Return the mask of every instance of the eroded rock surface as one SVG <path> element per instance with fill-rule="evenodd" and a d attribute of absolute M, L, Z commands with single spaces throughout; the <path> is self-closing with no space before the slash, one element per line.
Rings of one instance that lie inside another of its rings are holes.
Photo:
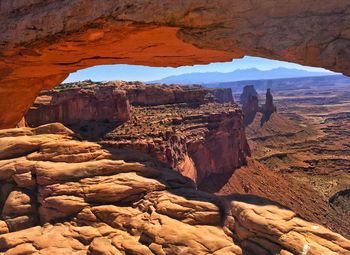
<path fill-rule="evenodd" d="M 180 254 L 278 254 L 282 255 L 297 254 L 315 254 L 346 255 L 350 253 L 350 242 L 341 236 L 319 225 L 307 222 L 299 218 L 292 212 L 273 202 L 256 197 L 239 196 L 228 198 L 221 197 L 197 191 L 193 187 L 193 182 L 170 169 L 162 167 L 155 161 L 134 155 L 134 159 L 120 160 L 124 152 L 113 149 L 107 150 L 94 143 L 78 141 L 74 139 L 74 133 L 59 124 L 52 124 L 33 129 L 27 128 L 0 130 L 0 177 L 1 183 L 0 254 Z M 28 176 L 21 179 L 17 176 Z M 17 152 L 21 147 L 21 155 Z"/>
<path fill-rule="evenodd" d="M 178 104 L 141 107 L 132 107 L 131 112 L 132 117 L 129 121 L 111 131 L 101 139 L 100 143 L 118 148 L 128 148 L 145 153 L 158 160 L 179 171 L 179 172 L 195 181 L 198 185 L 207 178 L 217 175 L 231 176 L 234 171 L 246 163 L 246 159 L 250 154 L 250 150 L 245 136 L 242 113 L 238 106 L 235 104 L 206 103 L 201 105 L 183 104 Z"/>
<path fill-rule="evenodd" d="M 130 108 L 128 98 L 126 92 L 115 86 L 96 86 L 91 88 L 87 87 L 83 88 L 73 88 L 62 90 L 52 90 L 42 92 L 39 97 L 37 97 L 33 105 L 25 115 L 25 121 L 29 126 L 34 127 L 53 122 L 59 122 L 65 125 L 80 124 L 86 122 L 111 122 L 122 123 L 126 121 L 130 118 Z"/>
<path fill-rule="evenodd" d="M 257 56 L 289 61 L 312 66 L 319 66 L 350 75 L 349 31 L 350 5 L 347 0 L 327 1 L 322 0 L 308 1 L 299 0 L 291 1 L 267 0 L 255 1 L 235 0 L 201 1 L 197 0 L 181 1 L 166 0 L 162 1 L 129 0 L 125 1 L 91 0 L 87 1 L 75 0 L 67 2 L 34 0 L 30 1 L 19 1 L 5 0 L 1 2 L 0 18 L 1 27 L 0 40 L 0 108 L 3 113 L 0 117 L 0 127 L 14 127 L 32 103 L 40 90 L 52 88 L 64 80 L 69 73 L 91 66 L 105 64 L 138 64 L 154 66 L 174 66 L 198 64 L 221 61 L 227 61 L 247 55 Z"/>

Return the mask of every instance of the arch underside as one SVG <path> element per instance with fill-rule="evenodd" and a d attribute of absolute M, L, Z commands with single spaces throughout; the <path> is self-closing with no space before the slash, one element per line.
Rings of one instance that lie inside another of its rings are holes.
<path fill-rule="evenodd" d="M 346 0 L 326 1 L 322 0 L 310 1 L 265 0 L 253 1 L 237 0 L 201 1 L 197 0 L 177 1 L 170 0 L 156 1 L 133 0 L 127 1 L 90 0 L 52 1 L 36 0 L 21 2 L 7 0 L 0 3 L 0 82 L 0 128 L 12 127 L 17 124 L 40 90 L 51 88 L 64 80 L 69 73 L 91 66 L 105 64 L 132 64 L 154 66 L 176 66 L 228 61 L 248 55 L 288 61 L 311 66 L 320 67 L 350 75 L 350 3 Z"/>

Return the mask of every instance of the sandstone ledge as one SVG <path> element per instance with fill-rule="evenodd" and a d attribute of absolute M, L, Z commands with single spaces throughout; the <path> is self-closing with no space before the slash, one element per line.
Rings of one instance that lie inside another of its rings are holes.
<path fill-rule="evenodd" d="M 0 242 L 0 254 L 187 254 L 270 254 L 347 255 L 350 251 L 350 242 L 343 237 L 319 225 L 307 222 L 299 218 L 291 211 L 271 201 L 249 196 L 236 196 L 231 200 L 195 190 L 192 181 L 169 169 L 160 167 L 156 161 L 146 161 L 135 154 L 135 158 L 127 162 L 116 158 L 121 157 L 122 152 L 110 152 L 93 143 L 83 142 L 74 139 L 74 134 L 60 124 L 50 124 L 34 129 L 25 128 L 4 130 L 0 132 L 0 151 L 7 151 L 1 155 L 0 166 L 1 195 Z M 23 153 L 19 156 L 17 148 L 23 148 Z"/>

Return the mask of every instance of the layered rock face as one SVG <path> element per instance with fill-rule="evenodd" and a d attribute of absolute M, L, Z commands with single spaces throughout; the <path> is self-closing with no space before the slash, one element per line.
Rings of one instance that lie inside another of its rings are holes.
<path fill-rule="evenodd" d="M 201 104 L 205 103 L 205 99 L 209 89 L 205 89 L 199 86 L 192 86 L 170 85 L 162 85 L 158 84 L 152 85 L 151 84 L 147 85 L 143 83 L 139 82 L 115 82 L 115 86 L 125 90 L 127 93 L 129 100 L 132 105 L 146 106 L 159 105 L 169 104 L 188 103 L 194 103 Z"/>
<path fill-rule="evenodd" d="M 232 89 L 206 89 L 200 86 L 160 85 L 148 85 L 138 82 L 109 82 L 98 84 L 86 81 L 69 84 L 63 84 L 54 90 L 42 92 L 25 117 L 26 122 L 32 127 L 56 121 L 68 124 L 82 136 L 118 148 L 127 148 L 146 153 L 163 162 L 168 166 L 176 169 L 199 184 L 206 178 L 221 174 L 229 176 L 238 168 L 245 164 L 250 152 L 245 135 L 241 112 L 236 104 L 232 103 Z M 230 104 L 209 103 L 210 101 L 230 102 Z M 129 111 L 129 102 L 133 105 L 131 113 Z M 103 122 L 96 125 L 96 121 Z"/>
<path fill-rule="evenodd" d="M 257 112 L 261 110 L 259 106 L 258 95 L 253 85 L 248 85 L 246 86 L 245 86 L 242 93 L 240 97 L 240 101 L 242 105 L 242 109 L 244 116 L 244 121 L 245 125 L 249 125 L 253 120 Z"/>
<path fill-rule="evenodd" d="M 242 115 L 240 110 L 236 104 L 228 104 L 208 103 L 198 106 L 193 106 L 186 104 L 181 104 L 165 105 L 150 107 L 133 107 L 131 112 L 132 118 L 126 123 L 107 134 L 100 143 L 118 148 L 128 148 L 143 152 L 165 163 L 169 166 L 176 169 L 184 175 L 190 178 L 199 184 L 205 179 L 217 175 L 223 175 L 230 176 L 238 168 L 246 163 L 246 157 L 250 155 L 249 147 L 245 135 Z"/>
<path fill-rule="evenodd" d="M 37 0 L 29 1 L 20 1 L 2 0 L 1 4 L 0 63 L 0 128 L 14 127 L 32 103 L 40 90 L 52 88 L 64 80 L 69 73 L 91 66 L 105 64 L 133 64 L 155 66 L 172 66 L 189 65 L 230 60 L 248 55 L 288 61 L 313 66 L 319 66 L 350 75 L 349 32 L 348 26 L 350 17 L 349 11 L 350 5 L 347 0 L 327 1 L 322 0 L 308 1 L 299 0 L 291 1 L 265 0 L 258 1 L 230 0 L 207 1 L 193 0 L 180 2 L 171 0 L 153 1 L 130 0 L 122 1 L 96 0 L 83 1 L 73 0 L 68 3 L 56 0 L 50 1 Z"/>
<path fill-rule="evenodd" d="M 126 92 L 115 86 L 92 86 L 94 87 L 74 88 L 58 90 L 43 91 L 35 101 L 33 105 L 25 115 L 25 121 L 29 126 L 34 127 L 44 124 L 55 122 L 59 122 L 67 125 L 77 124 L 85 122 L 101 122 L 105 121 L 112 122 L 126 122 L 130 117 L 130 107 Z"/>
<path fill-rule="evenodd" d="M 172 104 L 188 103 L 191 104 L 202 104 L 213 101 L 220 103 L 229 103 L 234 101 L 231 88 L 215 89 L 211 89 L 205 88 L 199 85 L 191 85 L 191 86 L 172 84 L 174 85 L 158 84 L 145 84 L 141 82 L 131 82 L 117 81 L 115 82 L 108 82 L 108 84 L 117 86 L 117 87 L 126 91 L 130 102 L 130 104 L 137 106 L 150 106 Z"/>
<path fill-rule="evenodd" d="M 17 126 L 25 126 L 36 127 L 40 125 L 55 122 L 59 122 L 69 126 L 69 127 L 82 134 L 84 138 L 97 140 L 103 136 L 117 125 L 126 122 L 130 117 L 130 104 L 137 106 L 149 106 L 169 104 L 178 104 L 185 103 L 193 105 L 198 105 L 205 104 L 209 102 L 233 102 L 232 93 L 232 89 L 207 89 L 198 85 L 188 86 L 156 84 L 146 84 L 139 82 L 126 82 L 122 81 L 104 82 L 93 82 L 88 80 L 83 82 L 69 83 L 62 84 L 53 90 L 42 91 L 21 121 Z"/>
<path fill-rule="evenodd" d="M 75 140 L 73 132 L 59 124 L 50 124 L 33 129 L 29 128 L 10 129 L 0 131 L 0 177 L 1 183 L 0 254 L 183 254 L 209 254 L 256 255 L 275 254 L 283 255 L 296 254 L 315 254 L 346 255 L 350 253 L 350 242 L 343 237 L 319 225 L 307 222 L 299 218 L 292 212 L 270 201 L 249 196 L 220 197 L 194 190 L 190 180 L 148 158 L 114 149 L 103 149 L 97 144 Z"/>

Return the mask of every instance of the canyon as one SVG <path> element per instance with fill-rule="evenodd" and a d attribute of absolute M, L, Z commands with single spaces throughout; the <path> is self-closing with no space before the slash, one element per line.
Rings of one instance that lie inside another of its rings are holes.
<path fill-rule="evenodd" d="M 136 157 L 140 160 L 157 161 L 158 166 L 174 169 L 182 175 L 189 178 L 198 189 L 223 196 L 229 196 L 233 193 L 257 195 L 286 206 L 291 209 L 304 219 L 324 225 L 348 237 L 349 229 L 346 225 L 341 223 L 343 214 L 334 214 L 334 211 L 314 189 L 271 170 L 271 166 L 259 158 L 262 154 L 257 148 L 264 148 L 264 144 L 256 145 L 256 138 L 262 136 L 274 136 L 280 132 L 300 132 L 300 126 L 277 112 L 270 89 L 266 92 L 264 105 L 259 105 L 259 95 L 252 86 L 246 86 L 240 98 L 243 108 L 243 112 L 233 101 L 231 89 L 224 89 L 216 90 L 203 88 L 199 86 L 157 85 L 148 85 L 137 82 L 118 82 L 95 83 L 89 81 L 72 84 L 64 84 L 51 91 L 43 91 L 26 115 L 38 117 L 51 113 L 47 109 L 49 103 L 42 99 L 51 94 L 63 96 L 70 92 L 76 96 L 78 91 L 88 90 L 92 99 L 94 93 L 98 95 L 101 88 L 111 91 L 117 90 L 128 98 L 124 103 L 131 106 L 128 117 L 124 122 L 113 122 L 113 118 L 102 121 L 97 128 L 95 120 L 81 122 L 78 115 L 75 122 L 70 125 L 78 136 L 94 140 L 101 146 L 109 151 L 122 151 L 121 155 L 123 160 L 134 162 Z M 251 124 L 245 123 L 243 113 L 246 108 L 254 110 Z M 97 110 L 106 106 L 90 101 Z M 191 96 L 185 97 L 175 97 L 191 90 Z M 215 97 L 213 91 L 220 91 L 220 97 Z M 342 196 L 336 200 L 342 206 Z M 156 93 L 158 98 L 154 99 L 151 93 Z M 305 206 L 305 204 L 314 205 L 317 200 L 317 206 Z M 245 134 L 245 125 L 247 129 L 248 141 Z M 112 109 L 114 102 L 108 102 Z M 269 119 L 265 119 L 265 114 L 269 114 Z M 253 150 L 252 156 L 248 140 Z M 253 103 L 257 107 L 248 107 Z M 58 105 L 51 105 L 54 110 Z M 29 121 L 29 126 L 36 126 Z M 226 95 L 222 95 L 222 91 L 226 91 Z M 60 101 L 64 105 L 65 100 Z M 42 117 L 44 121 L 48 117 Z M 120 102 L 119 98 L 115 99 Z"/>
<path fill-rule="evenodd" d="M 148 154 L 195 181 L 198 185 L 206 178 L 216 174 L 231 175 L 234 170 L 245 164 L 246 158 L 250 153 L 249 147 L 246 140 L 242 120 L 242 114 L 238 106 L 234 104 L 231 89 L 208 89 L 198 86 L 160 85 L 147 85 L 142 83 L 122 82 L 118 81 L 101 84 L 96 84 L 87 82 L 72 84 L 63 84 L 54 90 L 42 92 L 23 119 L 28 126 L 33 127 L 53 122 L 59 122 L 68 126 L 80 134 L 83 138 L 98 140 L 100 144 L 121 148 L 128 148 Z"/>
<path fill-rule="evenodd" d="M 128 64 L 169 67 L 227 61 L 247 55 L 263 57 L 319 67 L 350 75 L 349 29 L 350 1 L 263 0 L 259 1 L 229 0 L 208 1 L 92 0 L 51 1 L 36 0 L 22 1 L 2 0 L 0 7 L 0 255 L 33 254 L 145 254 L 320 255 L 348 255 L 350 250 L 348 216 L 349 187 L 347 150 L 349 137 L 346 87 L 328 88 L 324 91 L 310 91 L 305 87 L 295 93 L 268 91 L 263 111 L 269 112 L 269 118 L 265 119 L 258 103 L 259 95 L 242 110 L 256 114 L 246 122 L 239 107 L 226 97 L 227 91 L 218 90 L 210 95 L 198 87 L 192 92 L 172 85 L 164 91 L 164 97 L 155 96 L 160 90 L 156 85 L 150 90 L 137 83 L 120 83 L 125 88 L 115 90 L 115 84 L 97 84 L 99 88 L 92 88 L 90 82 L 81 84 L 81 88 L 65 88 L 43 93 L 30 110 L 40 91 L 54 89 L 71 73 L 91 66 L 107 64 Z M 105 108 L 111 107 L 108 116 L 94 108 L 92 104 Z M 68 128 L 59 123 L 39 125 L 44 121 L 65 121 Z M 25 127 L 25 114 L 34 127 Z M 69 97 L 70 92 L 78 99 L 75 104 Z M 271 103 L 273 94 L 278 110 Z M 178 102 L 184 97 L 193 102 Z M 138 114 L 149 123 L 141 123 Z M 75 114 L 65 114 L 74 108 Z"/>
<path fill-rule="evenodd" d="M 321 82 L 296 80 L 290 79 L 288 88 L 282 84 L 274 87 L 273 91 L 275 104 L 278 104 L 278 112 L 274 112 L 270 117 L 269 121 L 261 125 L 262 114 L 257 114 L 256 118 L 246 129 L 247 138 L 254 158 L 269 169 L 275 174 L 286 180 L 294 192 L 295 205 L 290 205 L 292 198 L 286 199 L 284 204 L 303 215 L 308 212 L 302 212 L 294 207 L 306 208 L 314 213 L 308 217 L 315 217 L 314 221 L 326 223 L 329 228 L 334 229 L 348 237 L 350 233 L 350 227 L 348 223 L 349 212 L 347 208 L 349 201 L 348 191 L 350 187 L 349 170 L 348 145 L 349 141 L 348 122 L 349 79 L 336 83 L 332 77 Z M 233 184 L 221 191 L 227 194 L 234 189 Z M 262 90 L 259 97 L 262 101 Z M 284 190 L 288 190 L 287 186 Z"/>

